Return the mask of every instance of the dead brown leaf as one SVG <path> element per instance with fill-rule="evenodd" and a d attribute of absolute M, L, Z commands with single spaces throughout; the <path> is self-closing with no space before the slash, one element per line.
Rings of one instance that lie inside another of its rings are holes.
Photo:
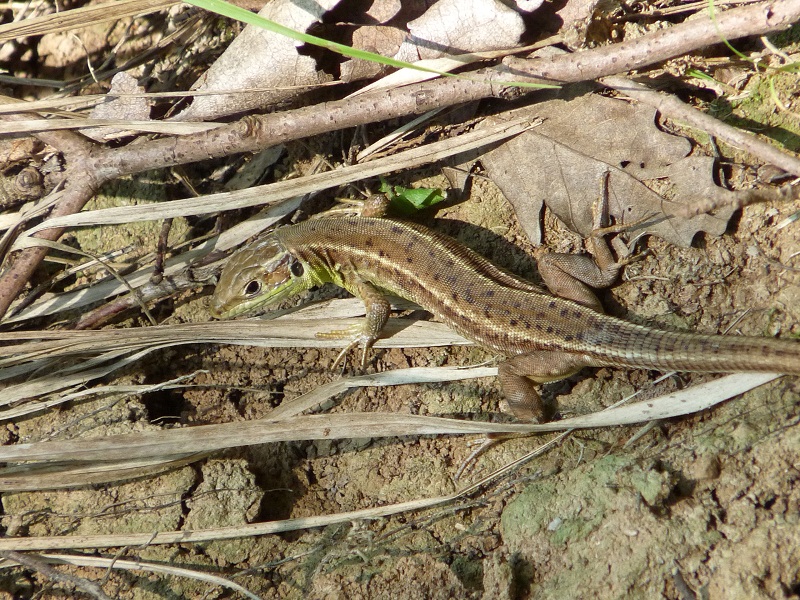
<path fill-rule="evenodd" d="M 191 106 L 177 116 L 176 120 L 188 121 L 209 119 L 271 105 L 295 96 L 304 90 L 304 86 L 312 86 L 326 82 L 330 78 L 319 71 L 315 59 L 298 53 L 298 44 L 290 38 L 248 25 L 219 58 L 191 88 L 196 91 L 209 92 L 217 91 L 221 94 L 196 97 Z M 316 2 L 299 4 L 290 0 L 275 0 L 270 2 L 259 12 L 260 16 L 303 33 L 320 20 L 324 13 L 338 4 L 338 0 L 320 0 Z M 227 94 L 222 92 L 258 88 L 259 90 L 245 93 Z"/>
<path fill-rule="evenodd" d="M 445 54 L 455 54 L 507 48 L 517 44 L 526 27 L 518 12 L 495 0 L 477 0 L 467 3 L 457 0 L 439 0 L 419 18 L 407 23 L 411 36 L 401 47 L 395 58 L 409 62 L 425 59 L 437 58 Z"/>
<path fill-rule="evenodd" d="M 354 31 L 352 41 L 353 47 L 387 56 L 392 56 L 396 54 L 408 33 L 392 26 L 372 26 L 360 27 Z M 340 68 L 341 77 L 342 81 L 348 82 L 375 77 L 387 70 L 385 66 L 374 62 L 357 59 L 352 59 L 344 62 Z"/>
<path fill-rule="evenodd" d="M 145 90 L 144 86 L 139 86 L 136 78 L 124 71 L 116 74 L 112 80 L 108 101 L 99 104 L 92 109 L 90 117 L 94 119 L 145 121 L 150 120 L 150 103 L 147 98 L 131 96 L 131 94 L 143 94 Z M 105 141 L 125 135 L 130 135 L 130 133 L 113 127 L 95 127 L 79 130 L 85 135 L 97 141 Z"/>
<path fill-rule="evenodd" d="M 519 13 L 497 0 L 482 0 L 466 3 L 455 0 L 439 0 L 420 16 L 407 24 L 408 31 L 387 26 L 372 26 L 360 28 L 353 33 L 353 47 L 378 53 L 408 62 L 433 59 L 445 56 L 510 48 L 516 46 L 525 30 L 525 25 Z M 349 60 L 341 66 L 341 79 L 348 82 L 379 75 L 388 71 L 384 66 L 362 60 Z M 539 0 L 531 0 L 537 8 Z"/>
<path fill-rule="evenodd" d="M 688 218 L 676 217 L 682 206 L 696 202 L 710 190 L 717 194 L 722 190 L 713 183 L 713 159 L 706 157 L 686 157 L 692 148 L 687 139 L 665 133 L 656 127 L 652 108 L 594 95 L 588 95 L 571 101 L 557 100 L 540 104 L 525 110 L 545 120 L 542 125 L 513 139 L 485 155 L 482 161 L 488 173 L 511 202 L 524 229 L 534 243 L 541 243 L 541 211 L 544 204 L 573 231 L 587 237 L 593 230 L 592 207 L 607 190 L 609 215 L 615 223 L 631 225 L 631 232 L 656 235 L 673 244 L 687 247 L 699 230 L 721 236 L 734 209 L 726 209 L 715 215 L 702 214 Z"/>
<path fill-rule="evenodd" d="M 377 23 L 385 24 L 386 23 L 398 15 L 403 8 L 403 3 L 399 0 L 375 0 L 365 14 Z"/>

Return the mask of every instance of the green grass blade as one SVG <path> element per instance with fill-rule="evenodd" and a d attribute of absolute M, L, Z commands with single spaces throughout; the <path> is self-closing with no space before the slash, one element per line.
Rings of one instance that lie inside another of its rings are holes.
<path fill-rule="evenodd" d="M 708 0 L 709 17 L 713 24 L 722 42 L 739 58 L 752 63 L 752 61 L 745 55 L 734 47 L 721 32 L 715 15 L 714 0 Z"/>
<path fill-rule="evenodd" d="M 301 42 L 322 47 L 345 56 L 369 61 L 397 68 L 407 68 L 439 75 L 464 79 L 472 79 L 466 77 L 436 70 L 398 60 L 375 53 L 357 49 L 335 42 L 297 31 L 262 17 L 245 9 L 221 0 L 185 0 L 187 3 L 204 9 L 266 30 Z M 513 81 L 511 82 L 497 82 L 505 85 L 532 88 L 556 88 L 561 87 L 556 85 Z"/>
<path fill-rule="evenodd" d="M 271 32 L 305 43 L 322 47 L 346 56 L 400 68 L 412 68 L 418 70 L 442 74 L 437 71 L 415 66 L 409 63 L 397 60 L 374 53 L 353 48 L 349 46 L 297 31 L 262 17 L 245 9 L 221 0 L 185 0 L 190 4 L 233 19 L 256 26 Z"/>

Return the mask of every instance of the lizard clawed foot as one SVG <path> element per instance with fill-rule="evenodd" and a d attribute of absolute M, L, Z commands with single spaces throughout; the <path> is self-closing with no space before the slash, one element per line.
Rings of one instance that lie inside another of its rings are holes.
<path fill-rule="evenodd" d="M 527 437 L 527 434 L 488 434 L 481 440 L 476 440 L 469 445 L 477 445 L 478 447 L 470 453 L 468 457 L 462 462 L 454 476 L 454 481 L 458 482 L 467 469 L 472 467 L 479 457 L 494 446 L 505 441 L 522 437 Z"/>
<path fill-rule="evenodd" d="M 331 370 L 337 370 L 341 365 L 344 370 L 347 354 L 356 347 L 362 347 L 362 356 L 360 366 L 361 371 L 366 370 L 367 358 L 367 354 L 374 344 L 377 338 L 369 333 L 365 332 L 361 325 L 354 325 L 346 329 L 327 332 L 317 333 L 315 337 L 323 339 L 350 339 L 350 341 L 340 352 L 337 356 Z"/>
<path fill-rule="evenodd" d="M 458 482 L 467 469 L 472 467 L 476 460 L 480 456 L 499 441 L 486 436 L 481 440 L 476 440 L 468 445 L 478 444 L 478 447 L 471 452 L 462 462 L 454 476 L 454 481 Z"/>
<path fill-rule="evenodd" d="M 324 218 L 332 216 L 345 215 L 352 215 L 366 217 L 385 217 L 389 206 L 390 202 L 386 195 L 381 193 L 370 195 L 363 199 L 341 198 L 336 199 L 339 205 L 311 218 Z"/>

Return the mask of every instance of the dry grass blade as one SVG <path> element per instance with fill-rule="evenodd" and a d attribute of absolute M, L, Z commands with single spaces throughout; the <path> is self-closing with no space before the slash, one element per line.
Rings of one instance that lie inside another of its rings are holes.
<path fill-rule="evenodd" d="M 467 429 L 490 431 L 550 431 L 561 429 L 566 431 L 532 452 L 474 484 L 453 494 L 398 503 L 386 506 L 331 515 L 195 531 L 178 531 L 140 534 L 0 539 L 0 550 L 36 550 L 78 548 L 96 548 L 116 546 L 199 542 L 279 533 L 346 522 L 358 519 L 378 518 L 394 514 L 423 509 L 446 503 L 469 494 L 561 441 L 568 432 L 576 428 L 593 427 L 596 423 L 625 424 L 655 418 L 678 416 L 706 409 L 731 397 L 775 379 L 777 375 L 761 374 L 757 375 L 737 374 L 659 398 L 545 425 L 516 425 L 470 424 L 449 419 L 407 416 L 396 419 L 402 421 L 448 424 L 447 428 L 462 424 Z M 296 423 L 314 421 L 344 422 L 345 429 L 358 429 L 350 437 L 372 436 L 384 419 L 393 419 L 399 415 L 370 415 L 356 414 L 308 417 L 278 422 L 265 422 L 262 426 L 286 430 Z M 80 445 L 94 443 L 87 441 L 26 445 L 26 449 L 41 446 L 69 445 L 70 449 L 80 452 Z M 4 456 L 2 450 L 14 450 L 0 447 L 0 460 L 26 460 L 30 458 L 42 459 L 42 453 L 30 452 L 22 457 Z M 142 433 L 135 436 L 116 436 L 111 444 L 101 439 L 99 443 L 119 450 L 120 437 L 129 441 L 142 438 Z M 244 423 L 225 425 L 236 426 L 236 432 L 229 432 L 221 437 L 241 434 Z M 172 434 L 186 434 L 192 429 L 166 432 Z M 202 426 L 193 430 L 216 428 L 223 426 Z M 330 439 L 332 431 L 323 429 L 326 439 Z M 363 431 L 362 427 L 373 427 L 372 431 Z"/>
<path fill-rule="evenodd" d="M 493 367 L 421 368 L 398 369 L 381 373 L 344 378 L 325 384 L 306 394 L 284 402 L 270 413 L 270 420 L 286 419 L 316 407 L 336 396 L 348 390 L 363 387 L 378 387 L 418 383 L 437 383 L 484 377 L 491 377 L 497 375 L 497 369 Z"/>
<path fill-rule="evenodd" d="M 3 396 L 0 400 L 0 406 L 7 406 L 18 403 L 30 398 L 42 397 L 52 393 L 79 387 L 90 381 L 107 375 L 119 369 L 138 361 L 155 348 L 148 348 L 130 356 L 123 356 L 127 353 L 125 350 L 106 353 L 82 363 L 76 368 L 58 368 L 59 360 L 37 360 L 32 362 L 33 372 L 40 371 L 47 374 L 19 384 L 7 386 L 3 391 Z M 16 406 L 6 412 L 0 412 L 0 418 L 10 420 L 60 404 L 67 401 L 66 397 L 30 402 Z M 96 367 L 97 363 L 107 363 Z M 121 360 L 115 360 L 121 356 Z"/>
<path fill-rule="evenodd" d="M 363 164 L 346 167 L 332 172 L 327 172 L 238 191 L 173 201 L 155 205 L 120 207 L 85 212 L 47 220 L 40 225 L 28 231 L 28 235 L 49 228 L 118 224 L 132 221 L 151 220 L 196 215 L 261 205 L 292 197 L 327 189 L 394 171 L 403 170 L 435 162 L 444 158 L 502 141 L 523 132 L 531 126 L 527 119 L 517 119 L 490 129 L 483 129 L 419 147 Z"/>
<path fill-rule="evenodd" d="M 62 385 L 55 383 L 50 385 L 48 390 L 47 383 L 34 380 L 5 388 L 11 398 L 22 400 L 30 398 L 40 398 L 36 400 L 29 400 L 0 412 L 0 420 L 13 420 L 37 412 L 43 411 L 68 402 L 84 400 L 90 397 L 100 397 L 112 395 L 141 394 L 186 387 L 181 382 L 195 377 L 200 371 L 163 382 L 150 385 L 121 385 L 97 386 L 87 389 L 84 385 L 93 379 L 115 371 L 142 358 L 149 350 L 130 357 L 125 358 L 102 369 L 93 370 L 85 369 L 78 370 L 78 375 L 74 378 L 68 377 L 69 369 L 58 370 L 57 364 L 51 368 L 57 373 L 54 377 L 45 377 L 46 381 L 55 382 L 61 377 L 69 382 Z M 47 371 L 50 366 L 49 361 L 41 361 L 41 369 Z M 0 405 L 7 405 L 12 403 L 4 397 Z M 3 369 L 4 373 L 13 369 Z"/>
<path fill-rule="evenodd" d="M 68 555 L 44 554 L 37 557 L 52 565 L 67 565 L 136 571 L 168 575 L 199 580 L 235 591 L 253 600 L 260 600 L 259 596 L 253 594 L 238 584 L 227 579 L 199 571 L 161 564 L 104 557 Z M 12 561 L 7 560 L 0 563 L 0 568 L 7 568 L 17 565 Z"/>
<path fill-rule="evenodd" d="M 96 24 L 154 12 L 179 3 L 172 0 L 121 0 L 113 2 L 109 2 L 27 19 L 19 22 L 0 25 L 0 43 L 33 35 L 41 35 L 90 26 Z"/>
<path fill-rule="evenodd" d="M 172 456 L 193 452 L 207 452 L 240 446 L 283 441 L 407 436 L 412 435 L 515 433 L 537 433 L 635 424 L 650 420 L 677 417 L 707 409 L 721 402 L 779 377 L 774 374 L 736 374 L 658 398 L 639 402 L 587 415 L 544 424 L 511 424 L 481 423 L 442 418 L 412 415 L 364 413 L 302 416 L 278 421 L 269 419 L 201 426 L 162 431 L 110 436 L 103 438 L 44 442 L 0 447 L 0 461 L 9 462 L 32 461 L 108 461 L 137 460 L 167 455 Z"/>
<path fill-rule="evenodd" d="M 208 453 L 200 453 L 192 455 L 162 456 L 140 460 L 124 460 L 111 462 L 61 463 L 48 463 L 10 467 L 0 471 L 0 489 L 11 491 L 64 488 L 115 481 L 151 474 L 200 459 Z M 350 389 L 361 387 L 452 381 L 496 375 L 496 368 L 477 367 L 473 368 L 420 368 L 404 369 L 376 374 L 340 379 L 321 386 L 313 391 L 288 401 L 269 415 L 271 421 L 287 418 L 308 409 L 313 408 Z M 107 386 L 99 388 L 85 389 L 52 400 L 53 405 L 71 399 L 103 393 L 143 393 L 160 389 L 182 387 L 177 385 L 161 384 L 149 386 Z M 4 416 L 24 410 L 27 404 L 7 411 Z M 29 403 L 36 409 L 41 409 L 44 402 Z"/>
<path fill-rule="evenodd" d="M 179 429 L 107 436 L 103 438 L 41 442 L 0 447 L 0 460 L 7 462 L 30 461 L 91 462 L 141 460 L 166 456 L 173 457 L 188 453 L 214 451 L 235 447 L 275 442 L 324 439 L 335 439 L 397 437 L 413 435 L 512 433 L 529 433 L 533 431 L 551 431 L 563 428 L 560 424 L 534 425 L 515 425 L 471 422 L 445 418 L 387 413 L 350 413 L 330 415 L 306 415 L 278 421 L 267 419 L 199 426 Z"/>
<path fill-rule="evenodd" d="M 52 131 L 81 129 L 93 127 L 118 127 L 132 131 L 170 135 L 186 135 L 211 130 L 220 126 L 220 124 L 212 123 L 175 123 L 155 121 L 141 121 L 121 119 L 106 119 L 80 118 L 76 117 L 68 119 L 32 120 L 24 120 L 5 123 L 0 124 L 0 135 L 6 135 Z"/>
<path fill-rule="evenodd" d="M 29 113 L 36 112 L 45 113 L 63 111 L 73 112 L 92 107 L 117 98 L 144 98 L 150 100 L 155 100 L 167 98 L 187 98 L 228 94 L 244 94 L 268 90 L 273 88 L 243 88 L 235 90 L 215 91 L 186 90 L 174 92 L 115 93 L 111 91 L 104 94 L 90 94 L 60 98 L 56 97 L 50 97 L 38 100 L 21 100 L 0 94 L 0 115 L 6 114 Z M 342 85 L 338 82 L 333 82 L 313 85 L 287 86 L 283 89 L 307 89 L 317 87 L 328 87 Z"/>
<path fill-rule="evenodd" d="M 347 319 L 334 321 L 298 318 L 274 320 L 255 319 L 201 323 L 190 323 L 139 328 L 86 331 L 43 331 L 0 333 L 0 341 L 8 353 L 0 359 L 0 368 L 16 366 L 29 361 L 54 360 L 95 357 L 117 352 L 131 352 L 175 345 L 204 343 L 246 345 L 265 347 L 341 347 L 341 340 L 317 339 L 316 333 L 321 330 L 351 325 L 360 321 Z M 469 344 L 467 340 L 442 325 L 402 319 L 391 319 L 384 330 L 386 337 L 377 342 L 376 347 L 418 347 Z"/>
<path fill-rule="evenodd" d="M 0 473 L 0 489 L 17 492 L 26 491 L 38 491 L 46 489 L 60 489 L 82 487 L 157 475 L 167 470 L 198 462 L 209 455 L 205 453 L 193 453 L 174 456 L 163 456 L 149 459 L 83 463 L 43 463 L 36 465 L 26 465 L 5 468 Z"/>
<path fill-rule="evenodd" d="M 162 544 L 181 542 L 187 543 L 258 536 L 325 526 L 360 519 L 374 519 L 407 512 L 427 509 L 454 501 L 474 493 L 525 462 L 543 453 L 558 444 L 568 433 L 563 433 L 530 452 L 520 459 L 499 469 L 476 482 L 451 494 L 415 500 L 331 515 L 300 518 L 230 527 L 182 532 L 177 531 L 141 534 L 45 537 L 31 538 L 0 538 L 0 551 L 34 550 L 78 548 L 99 548 L 113 546 Z"/>
<path fill-rule="evenodd" d="M 14 538 L 10 537 L 0 538 L 0 550 L 23 550 L 72 549 L 183 543 L 194 543 L 266 535 L 319 527 L 361 519 L 375 519 L 390 515 L 429 508 L 436 505 L 449 502 L 461 494 L 450 495 L 398 503 L 382 507 L 358 510 L 333 515 L 288 519 L 279 521 L 192 531 L 174 531 L 155 533 L 108 535 L 90 535 Z"/>
<path fill-rule="evenodd" d="M 319 319 L 289 318 L 267 321 L 261 319 L 158 326 L 154 327 L 80 332 L 68 331 L 0 333 L 0 343 L 4 343 L 8 354 L 0 359 L 0 380 L 31 374 L 30 380 L 7 386 L 0 401 L 0 406 L 14 406 L 0 412 L 0 419 L 10 420 L 93 394 L 99 390 L 82 390 L 81 386 L 136 362 L 155 350 L 182 344 L 212 343 L 272 347 L 339 347 L 340 341 L 317 339 L 316 332 L 332 327 L 344 327 L 356 323 L 356 319 L 333 319 L 329 315 Z M 379 340 L 377 347 L 419 347 L 461 345 L 471 343 L 440 324 L 391 318 L 385 331 L 388 338 Z M 344 302 L 350 313 L 355 306 L 352 302 Z M 159 385 L 172 385 L 177 379 Z"/>

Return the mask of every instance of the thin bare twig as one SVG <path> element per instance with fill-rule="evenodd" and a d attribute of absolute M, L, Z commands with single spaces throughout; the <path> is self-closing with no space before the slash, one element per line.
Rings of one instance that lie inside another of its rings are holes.
<path fill-rule="evenodd" d="M 655 107 L 660 113 L 673 119 L 693 126 L 748 152 L 766 163 L 772 164 L 800 178 L 800 159 L 760 139 L 753 134 L 727 124 L 680 101 L 677 97 L 664 94 L 650 89 L 644 85 L 624 77 L 605 77 L 600 80 L 601 83 L 618 91 L 633 99 Z"/>
<path fill-rule="evenodd" d="M 109 596 L 105 594 L 99 585 L 84 578 L 78 577 L 67 573 L 63 573 L 54 568 L 50 565 L 34 556 L 11 550 L 0 550 L 0 556 L 10 561 L 15 562 L 48 578 L 59 583 L 71 585 L 99 600 L 112 600 Z"/>
<path fill-rule="evenodd" d="M 800 0 L 775 0 L 717 13 L 713 19 L 708 12 L 673 27 L 656 31 L 642 37 L 588 51 L 573 54 L 557 55 L 543 59 L 532 61 L 510 57 L 503 62 L 514 74 L 521 77 L 527 75 L 541 81 L 549 83 L 584 81 L 637 69 L 667 60 L 699 48 L 738 38 L 774 32 L 787 28 L 800 19 Z"/>
<path fill-rule="evenodd" d="M 111 2 L 93 5 L 71 10 L 39 16 L 27 19 L 23 22 L 13 22 L 0 26 L 0 44 L 11 40 L 23 38 L 32 35 L 41 35 L 47 33 L 55 33 L 85 26 L 90 23 L 95 24 L 154 12 L 178 3 L 173 0 L 130 0 L 126 2 Z"/>

